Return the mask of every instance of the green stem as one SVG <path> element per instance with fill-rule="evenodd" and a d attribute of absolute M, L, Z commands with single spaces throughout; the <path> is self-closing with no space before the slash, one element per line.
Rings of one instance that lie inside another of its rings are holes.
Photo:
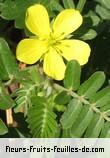
<path fill-rule="evenodd" d="M 81 12 L 82 12 L 86 2 L 86 0 L 79 0 L 79 1 L 76 8 L 78 10 Z"/>

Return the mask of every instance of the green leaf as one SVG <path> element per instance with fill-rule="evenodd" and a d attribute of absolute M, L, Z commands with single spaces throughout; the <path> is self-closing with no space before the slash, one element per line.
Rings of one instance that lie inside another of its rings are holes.
<path fill-rule="evenodd" d="M 7 127 L 5 125 L 1 119 L 0 120 L 0 135 L 3 135 L 7 133 L 8 131 Z"/>
<path fill-rule="evenodd" d="M 97 5 L 95 11 L 96 9 L 96 13 L 100 15 L 100 17 L 104 20 L 110 20 L 110 11 L 103 7 L 99 5 Z"/>
<path fill-rule="evenodd" d="M 12 76 L 16 74 L 18 71 L 19 70 L 14 56 L 10 50 L 8 45 L 6 41 L 2 38 L 0 38 L 0 77 L 3 81 L 4 80 L 12 79 Z"/>
<path fill-rule="evenodd" d="M 74 91 L 78 89 L 80 84 L 80 80 L 81 68 L 79 64 L 76 60 L 71 60 L 73 61 L 68 62 L 65 74 L 64 83 L 65 88 L 73 90 L 71 89 L 75 90 Z"/>
<path fill-rule="evenodd" d="M 13 101 L 8 95 L 0 94 L 0 109 L 5 110 L 11 108 L 15 105 Z"/>
<path fill-rule="evenodd" d="M 100 137 L 103 138 L 110 138 L 110 122 L 106 122 L 103 127 L 102 130 Z"/>
<path fill-rule="evenodd" d="M 34 83 L 40 83 L 44 80 L 43 79 L 39 71 L 39 70 L 38 66 L 33 66 L 29 68 L 30 75 L 31 79 Z"/>
<path fill-rule="evenodd" d="M 71 127 L 76 120 L 79 115 L 80 112 L 82 107 L 82 103 L 78 100 L 76 99 L 72 99 L 74 100 L 71 100 L 68 106 L 66 111 L 64 112 L 60 121 L 62 125 L 63 129 L 67 129 Z"/>
<path fill-rule="evenodd" d="M 79 0 L 76 8 L 78 10 L 79 10 L 81 13 L 86 3 L 86 0 Z"/>
<path fill-rule="evenodd" d="M 80 39 L 86 40 L 90 40 L 96 37 L 97 36 L 97 32 L 95 30 L 91 29 L 89 29 L 84 35 L 80 36 Z"/>
<path fill-rule="evenodd" d="M 96 107 L 101 107 L 107 104 L 110 100 L 110 86 L 107 86 L 107 87 L 101 90 L 94 95 L 90 98 L 90 102 L 96 104 Z"/>
<path fill-rule="evenodd" d="M 66 108 L 66 106 L 64 105 L 55 104 L 54 107 L 58 112 L 64 112 Z"/>
<path fill-rule="evenodd" d="M 55 113 L 50 109 L 47 106 L 43 101 L 41 104 L 38 104 L 36 101 L 36 105 L 30 108 L 28 112 L 28 116 L 27 121 L 29 123 L 29 127 L 31 130 L 32 135 L 33 133 L 33 137 L 39 137 L 43 138 L 42 137 L 46 138 L 53 137 L 55 136 L 58 130 L 57 126 L 56 117 Z"/>
<path fill-rule="evenodd" d="M 68 9 L 69 8 L 75 8 L 75 5 L 73 0 L 63 0 L 63 2 L 64 8 Z"/>
<path fill-rule="evenodd" d="M 6 2 L 2 3 L 1 8 L 1 16 L 3 19 L 10 20 L 15 20 L 15 26 L 18 28 L 24 28 L 25 24 L 25 13 L 27 8 L 31 5 L 39 2 L 39 0 L 30 0 L 32 1 L 28 0 L 13 0 L 15 1 L 11 0 L 6 0 L 4 1 Z"/>
<path fill-rule="evenodd" d="M 93 112 L 90 107 L 89 109 L 87 106 L 87 105 L 83 107 L 79 115 L 78 116 L 78 117 L 74 124 L 72 125 L 71 130 L 71 137 L 81 137 L 87 128 L 93 118 Z"/>
<path fill-rule="evenodd" d="M 64 11 L 64 9 L 60 3 L 56 0 L 51 0 L 50 2 L 50 6 L 51 10 L 56 11 L 57 11 L 61 12 L 63 9 Z M 51 12 L 51 14 L 52 14 L 52 13 Z"/>
<path fill-rule="evenodd" d="M 110 116 L 110 101 L 108 101 L 107 104 L 101 107 L 100 110 L 102 112 L 105 114 L 107 115 L 105 116 Z"/>
<path fill-rule="evenodd" d="M 83 19 L 83 23 L 80 28 L 76 30 L 73 34 L 74 38 L 78 38 L 84 40 L 90 40 L 96 37 L 97 33 L 93 28 L 95 21 L 94 23 L 93 18 L 90 14 L 89 16 L 89 12 Z"/>
<path fill-rule="evenodd" d="M 55 103 L 62 105 L 66 104 L 70 101 L 71 97 L 66 91 L 63 91 L 61 92 L 56 96 L 54 102 L 55 100 Z"/>
<path fill-rule="evenodd" d="M 109 9 L 110 9 L 110 0 L 96 0 L 94 1 L 98 2 L 103 6 Z"/>
<path fill-rule="evenodd" d="M 96 26 L 99 25 L 100 21 L 100 18 L 99 17 L 94 11 L 90 10 L 86 16 L 87 17 L 91 19 L 92 21 L 92 26 Z"/>
<path fill-rule="evenodd" d="M 6 93 L 4 85 L 0 82 L 0 109 L 5 110 L 13 107 L 14 106 L 14 102 L 9 95 L 6 94 L 8 93 Z"/>
<path fill-rule="evenodd" d="M 15 20 L 15 24 L 16 28 L 21 28 L 19 29 L 25 28 L 25 16 L 27 8 L 32 5 L 37 4 L 43 4 L 47 8 L 50 13 L 51 11 L 51 5 L 53 1 L 56 1 L 54 0 L 49 1 L 51 0 L 13 0 L 15 1 L 11 0 L 6 0 L 2 3 L 1 8 L 1 16 L 3 19 L 10 20 Z"/>
<path fill-rule="evenodd" d="M 62 138 L 71 138 L 70 131 L 70 129 L 66 129 L 64 130 L 63 130 L 62 134 Z"/>
<path fill-rule="evenodd" d="M 33 96 L 32 98 L 31 96 L 31 101 L 33 105 L 36 105 L 36 103 L 40 105 L 42 104 L 43 106 L 44 102 L 45 104 L 47 100 L 46 99 L 46 98 L 38 96 Z"/>
<path fill-rule="evenodd" d="M 90 123 L 90 124 L 87 129 L 86 133 L 84 137 L 91 138 L 97 138 L 99 135 L 104 125 L 104 120 L 100 115 L 96 114 L 95 114 L 91 122 Z"/>
<path fill-rule="evenodd" d="M 104 73 L 99 71 L 100 72 L 95 72 L 89 79 L 82 84 L 81 85 L 79 88 L 78 93 L 78 94 L 83 96 L 87 98 L 89 98 L 96 92 L 100 89 L 103 84 L 105 80 L 105 76 Z"/>

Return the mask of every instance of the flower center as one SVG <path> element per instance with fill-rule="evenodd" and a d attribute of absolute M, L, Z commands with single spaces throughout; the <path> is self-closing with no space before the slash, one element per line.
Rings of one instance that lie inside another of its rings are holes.
<path fill-rule="evenodd" d="M 53 47 L 57 45 L 59 42 L 59 38 L 57 38 L 51 33 L 48 39 L 47 38 L 48 45 L 49 47 Z"/>

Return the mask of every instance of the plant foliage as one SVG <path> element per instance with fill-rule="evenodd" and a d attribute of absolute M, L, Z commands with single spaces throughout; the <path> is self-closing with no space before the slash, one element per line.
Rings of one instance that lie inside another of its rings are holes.
<path fill-rule="evenodd" d="M 78 89 L 74 91 L 74 86 L 72 89 L 68 89 L 64 84 L 65 87 L 61 87 L 58 85 L 56 85 L 56 88 L 62 89 L 63 93 L 65 90 L 69 96 L 70 95 L 72 98 L 68 103 L 67 107 L 65 111 L 62 115 L 60 120 L 63 130 L 68 130 L 68 137 L 100 137 L 101 133 L 103 133 L 104 128 L 105 124 L 109 124 L 110 123 L 110 119 L 108 114 L 107 114 L 110 109 L 110 86 L 108 86 L 102 89 L 101 88 L 105 80 L 105 76 L 103 72 L 99 71 L 93 74 L 90 78 L 80 85 Z M 67 66 L 67 67 L 65 75 L 65 82 L 67 85 L 68 81 L 72 84 L 73 82 L 71 78 L 71 82 L 70 80 L 70 76 L 74 79 L 76 75 L 74 76 L 75 72 L 74 71 L 73 77 L 67 72 L 76 70 L 78 74 L 78 69 L 72 69 L 73 65 L 79 67 L 77 62 L 75 61 L 70 61 Z M 107 129 L 106 131 L 105 138 L 107 133 L 108 136 L 109 128 L 107 132 Z M 77 74 L 77 79 L 80 82 L 79 76 Z M 59 96 L 60 98 L 60 94 L 57 96 L 57 101 Z M 63 95 L 61 99 L 63 100 Z M 107 107 L 107 109 L 105 108 L 103 107 Z M 80 74 L 80 69 L 79 72 Z"/>
<path fill-rule="evenodd" d="M 42 137 L 46 138 L 57 137 L 64 138 L 62 137 L 97 138 L 110 138 L 110 87 L 109 83 L 110 75 L 110 24 L 110 0 L 78 0 L 80 1 L 72 0 L 4 0 L 0 0 L 0 137 Z M 88 64 L 82 68 L 77 61 L 73 60 L 68 62 L 64 61 L 67 65 L 64 80 L 60 82 L 53 80 L 44 74 L 42 68 L 42 62 L 30 66 L 16 61 L 15 52 L 16 47 L 19 41 L 30 34 L 26 29 L 25 24 L 25 19 L 26 9 L 30 6 L 37 3 L 43 4 L 48 10 L 50 18 L 55 18 L 58 13 L 64 9 L 73 8 L 78 9 L 81 13 L 83 17 L 83 23 L 79 29 L 72 34 L 72 38 L 86 41 L 90 44 L 92 52 Z M 7 123 L 7 113 L 10 109 L 12 113 L 12 117 L 14 121 L 11 125 Z"/>

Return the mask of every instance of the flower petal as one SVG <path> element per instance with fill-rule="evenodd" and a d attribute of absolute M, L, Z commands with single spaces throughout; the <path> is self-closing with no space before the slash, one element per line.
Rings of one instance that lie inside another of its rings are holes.
<path fill-rule="evenodd" d="M 55 36 L 62 36 L 62 38 L 68 35 L 74 31 L 78 28 L 79 28 L 82 23 L 82 19 L 83 20 L 81 15 L 79 11 L 74 9 L 66 9 L 63 11 L 57 16 L 55 21 L 53 25 L 53 29 Z"/>
<path fill-rule="evenodd" d="M 62 80 L 64 77 L 65 69 L 65 65 L 62 58 L 56 51 L 56 50 L 51 48 L 47 54 L 45 55 L 44 59 L 44 63 L 43 68 L 45 73 L 49 76 L 57 80 Z"/>
<path fill-rule="evenodd" d="M 25 39 L 23 40 L 19 43 L 17 47 L 16 54 L 18 60 L 27 64 L 33 64 L 39 60 L 43 54 L 44 53 L 47 51 L 47 45 L 42 41 L 35 39 Z"/>
<path fill-rule="evenodd" d="M 36 4 L 38 5 L 34 5 L 30 7 L 27 9 L 26 18 L 25 20 L 27 28 L 34 34 L 40 36 L 46 36 L 50 34 L 50 23 L 48 13 L 45 7 L 42 5 Z"/>
<path fill-rule="evenodd" d="M 61 42 L 57 47 L 61 52 L 63 57 L 67 59 L 67 60 L 71 60 L 73 59 L 77 60 L 80 64 L 81 65 L 83 65 L 87 63 L 88 61 L 88 57 L 89 59 L 91 49 L 90 48 L 88 44 L 82 41 L 78 40 L 62 40 Z"/>

